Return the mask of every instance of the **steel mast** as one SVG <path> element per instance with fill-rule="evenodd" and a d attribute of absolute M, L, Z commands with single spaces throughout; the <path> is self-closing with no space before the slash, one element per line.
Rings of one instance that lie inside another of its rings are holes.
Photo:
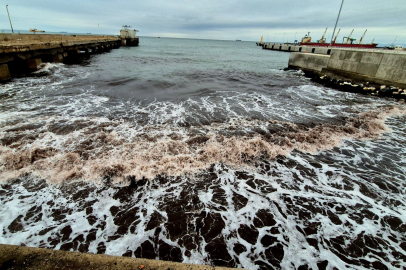
<path fill-rule="evenodd" d="M 341 6 L 339 11 L 338 15 L 334 29 L 331 41 L 329 46 L 333 45 L 332 44 L 332 43 L 334 36 L 335 32 L 338 22 L 342 8 L 344 1 L 345 0 L 342 0 Z"/>
<path fill-rule="evenodd" d="M 11 21 L 8 9 L 8 5 L 6 5 L 6 9 L 8 14 L 9 19 L 12 31 L 12 33 L 14 33 Z"/>

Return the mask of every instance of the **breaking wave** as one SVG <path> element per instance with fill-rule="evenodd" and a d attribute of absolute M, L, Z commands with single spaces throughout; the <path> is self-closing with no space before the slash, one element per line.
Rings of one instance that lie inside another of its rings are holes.
<path fill-rule="evenodd" d="M 196 127 L 196 130 L 168 125 L 145 126 L 137 130 L 130 123 L 97 118 L 77 118 L 71 123 L 54 117 L 30 119 L 30 123 L 24 123 L 12 128 L 3 126 L 0 141 L 1 179 L 8 180 L 30 173 L 47 180 L 51 183 L 60 183 L 71 180 L 95 181 L 99 183 L 108 178 L 114 182 L 124 184 L 131 178 L 140 179 L 152 179 L 159 175 L 164 176 L 178 176 L 197 173 L 215 163 L 223 163 L 234 168 L 244 168 L 248 169 L 258 161 L 265 159 L 274 159 L 278 156 L 285 156 L 294 150 L 315 154 L 319 151 L 339 146 L 343 139 L 376 139 L 384 132 L 389 131 L 384 122 L 387 117 L 406 114 L 405 108 L 389 106 L 363 113 L 356 117 L 349 117 L 342 119 L 340 124 L 297 124 L 272 120 L 268 121 L 235 119 L 236 120 Z"/>

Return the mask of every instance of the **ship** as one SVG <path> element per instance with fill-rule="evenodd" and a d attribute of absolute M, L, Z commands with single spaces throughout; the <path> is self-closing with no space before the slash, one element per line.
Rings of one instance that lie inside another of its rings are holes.
<path fill-rule="evenodd" d="M 35 29 L 29 29 L 30 32 L 39 32 L 43 33 L 46 31 L 42 30 L 38 30 L 34 28 Z"/>
<path fill-rule="evenodd" d="M 367 30 L 366 30 L 358 43 L 355 43 L 356 39 L 351 38 L 352 32 L 353 34 L 354 28 L 351 33 L 348 37 L 347 37 L 344 37 L 342 43 L 337 43 L 336 41 L 339 33 L 341 29 L 340 29 L 335 37 L 331 42 L 331 44 L 327 42 L 326 41 L 325 36 L 327 29 L 327 27 L 321 39 L 316 42 L 312 42 L 311 39 L 310 32 L 302 38 L 301 42 L 298 43 L 298 45 L 307 46 L 330 47 L 328 46 L 334 47 L 355 48 L 376 48 L 378 44 L 372 42 L 368 44 L 362 44 L 362 41 L 364 37 Z M 346 38 L 346 41 L 344 42 L 344 38 Z"/>

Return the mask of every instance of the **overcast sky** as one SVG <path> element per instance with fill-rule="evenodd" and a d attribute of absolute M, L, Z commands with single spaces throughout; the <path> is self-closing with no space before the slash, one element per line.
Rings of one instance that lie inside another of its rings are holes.
<path fill-rule="evenodd" d="M 122 25 L 127 24 L 138 30 L 140 36 L 150 36 L 233 40 L 237 39 L 257 41 L 264 35 L 264 41 L 293 41 L 300 38 L 310 31 L 313 40 L 320 39 L 326 27 L 329 27 L 326 36 L 330 40 L 342 0 L 309 0 L 305 1 L 259 0 L 207 0 L 203 1 L 189 0 L 151 0 L 147 1 L 127 0 L 116 1 L 110 0 L 71 0 L 67 1 L 53 0 L 5 0 L 1 14 L 0 29 L 11 29 L 7 16 L 6 3 L 8 6 L 14 30 L 27 30 L 32 27 L 49 32 L 57 32 L 61 31 L 98 34 L 111 34 L 118 35 Z M 355 29 L 352 37 L 358 40 L 368 28 L 364 41 L 368 43 L 375 37 L 375 42 L 390 44 L 397 38 L 396 43 L 406 44 L 406 0 L 345 0 L 338 26 L 341 30 L 338 41 Z"/>

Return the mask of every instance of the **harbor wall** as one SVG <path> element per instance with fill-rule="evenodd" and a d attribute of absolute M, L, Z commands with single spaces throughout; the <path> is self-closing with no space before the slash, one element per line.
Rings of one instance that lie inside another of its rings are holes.
<path fill-rule="evenodd" d="M 300 68 L 318 71 L 322 71 L 322 69 L 327 67 L 330 59 L 329 55 L 316 54 L 302 53 L 293 53 L 290 55 L 289 62 L 289 66 L 299 67 Z"/>
<path fill-rule="evenodd" d="M 84 56 L 96 53 L 102 53 L 121 46 L 121 41 L 119 37 L 115 36 L 75 35 L 59 35 L 37 34 L 0 34 L 0 81 L 5 81 L 9 80 L 15 75 L 24 74 L 35 71 L 42 62 L 55 62 L 74 63 Z"/>
<path fill-rule="evenodd" d="M 55 34 L 20 34 L 16 33 L 14 34 L 1 34 L 0 37 L 0 42 L 3 43 L 3 42 L 8 43 L 24 42 L 41 41 L 64 41 L 68 40 L 89 39 L 93 39 L 103 37 L 108 38 L 112 38 L 112 36 L 94 35 L 67 35 L 59 34 L 61 35 Z"/>
<path fill-rule="evenodd" d="M 371 83 L 391 85 L 397 87 L 406 88 L 406 52 L 365 50 L 355 49 L 332 49 L 330 55 L 294 52 L 290 55 L 289 62 L 289 67 L 305 69 L 320 72 L 320 74 L 335 75 L 351 79 L 362 81 L 367 81 Z"/>
<path fill-rule="evenodd" d="M 129 269 L 137 270 L 141 269 L 148 270 L 166 270 L 170 269 L 187 270 L 231 270 L 230 268 L 220 267 L 215 267 L 207 265 L 186 264 L 182 263 L 137 258 L 123 257 L 95 254 L 91 254 L 75 252 L 63 251 L 37 248 L 0 244 L 0 269 L 41 269 L 45 270 L 62 269 L 70 270 L 83 269 L 104 269 L 108 270 Z"/>

